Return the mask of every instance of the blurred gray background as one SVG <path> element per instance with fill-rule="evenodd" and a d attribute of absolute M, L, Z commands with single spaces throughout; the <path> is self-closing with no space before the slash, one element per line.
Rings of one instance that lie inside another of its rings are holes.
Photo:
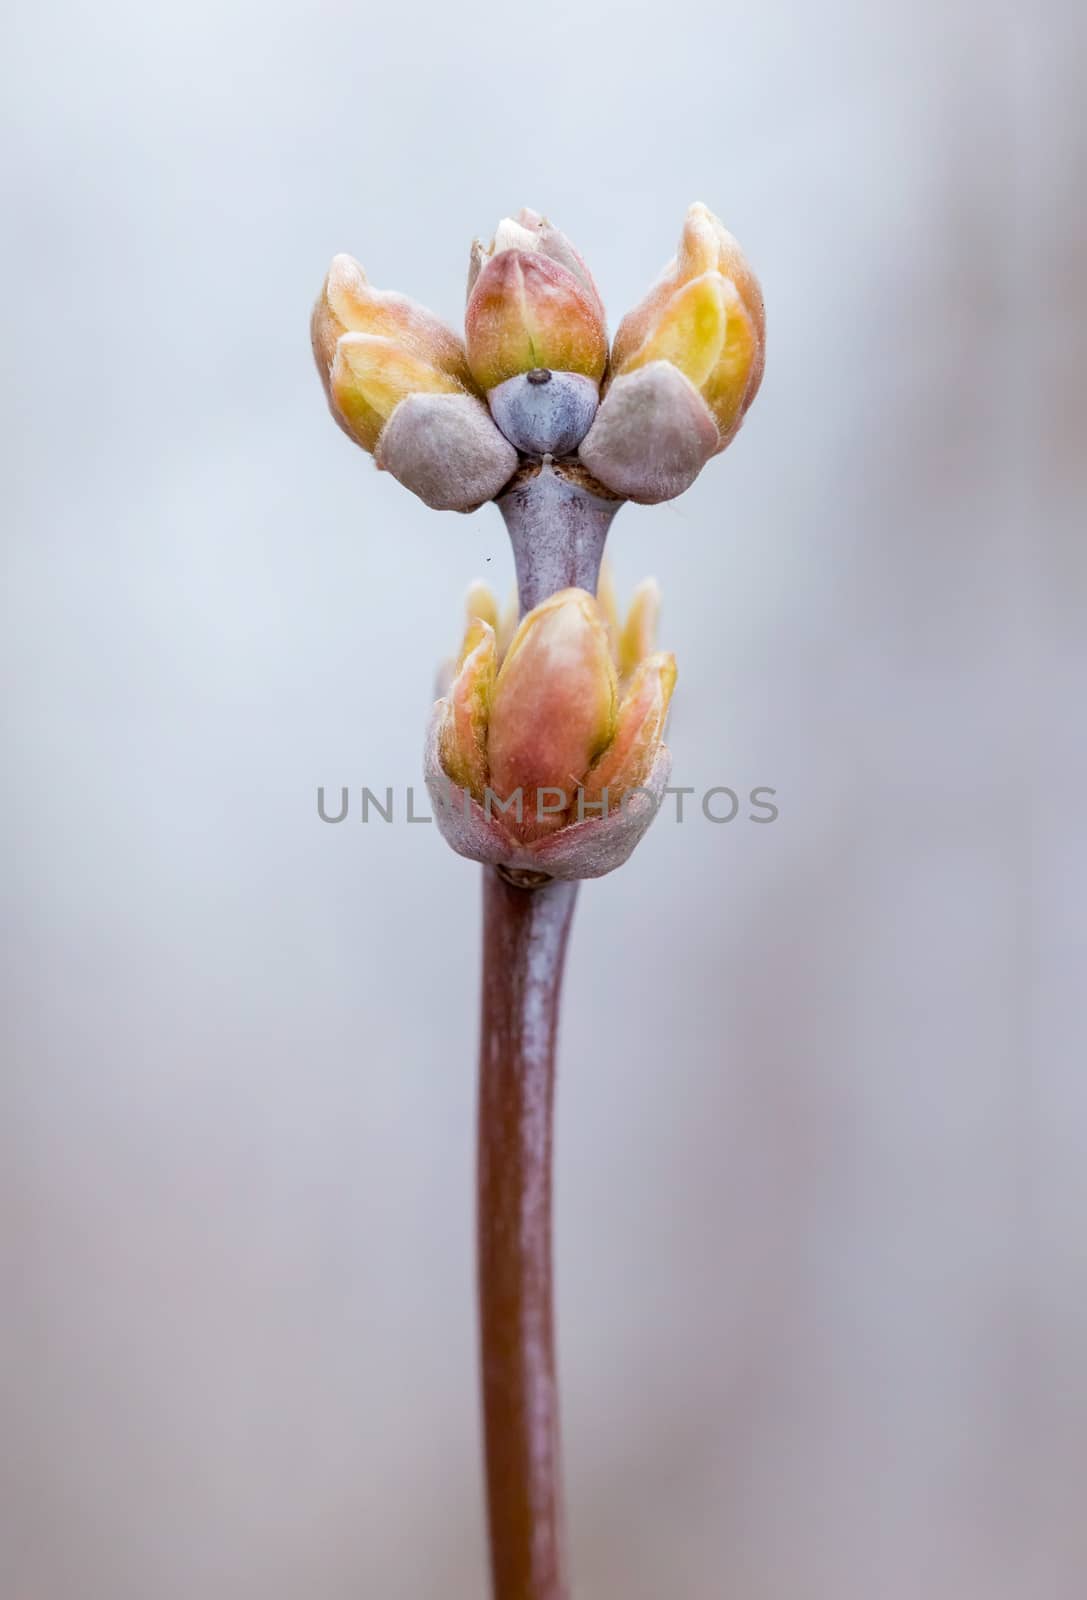
<path fill-rule="evenodd" d="M 479 874 L 426 827 L 320 823 L 315 789 L 416 784 L 435 663 L 455 645 L 464 586 L 478 572 L 506 589 L 512 572 L 498 513 L 431 514 L 349 445 L 327 418 L 307 345 L 308 308 L 335 250 L 457 322 L 469 242 L 523 203 L 548 212 L 588 255 L 615 324 L 672 252 L 687 202 L 702 198 L 736 231 L 762 277 L 770 316 L 767 382 L 741 436 L 678 503 L 621 513 L 610 544 L 620 591 L 655 572 L 681 674 L 671 734 L 677 783 L 777 789 L 775 825 L 658 822 L 626 870 L 583 891 L 568 974 L 559 1099 L 557 1248 L 565 1429 L 577 1600 L 1066 1600 L 1087 1587 L 1087 1103 L 1069 1011 L 1082 970 L 1071 875 L 1081 867 L 1083 544 L 1074 519 L 1082 435 L 1082 146 L 1071 91 L 1082 40 L 1071 14 L 964 3 L 609 6 L 441 6 L 47 3 L 14 14 L 6 57 L 5 423 L 5 943 L 3 1437 L 3 1600 L 483 1600 L 485 1580 L 474 1347 L 472 1191 Z"/>

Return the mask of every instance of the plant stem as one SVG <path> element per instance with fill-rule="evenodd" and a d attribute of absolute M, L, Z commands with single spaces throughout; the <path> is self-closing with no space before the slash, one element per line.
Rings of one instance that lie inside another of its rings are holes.
<path fill-rule="evenodd" d="M 556 1037 L 563 963 L 578 885 L 485 867 L 478 1152 L 478 1260 L 487 1499 L 494 1600 L 569 1600 L 569 1587 L 563 1512 L 553 1314 L 551 1229 L 552 1139 Z M 595 593 L 607 532 L 621 502 L 575 463 L 547 458 L 538 466 L 526 466 L 497 502 L 509 532 L 516 567 L 521 615 L 568 585 Z"/>
<path fill-rule="evenodd" d="M 555 1047 L 564 957 L 578 884 L 550 881 L 536 888 L 517 887 L 495 869 L 485 868 L 478 1161 L 478 1251 L 482 1378 L 488 1511 L 494 1600 L 568 1600 L 552 1297 L 551 1188 Z"/>
<path fill-rule="evenodd" d="M 594 482 L 584 471 L 567 464 L 554 465 L 549 461 L 515 480 L 497 503 L 508 528 L 514 555 L 522 615 L 555 592 L 574 585 L 595 594 L 607 534 L 615 514 L 624 503 Z"/>

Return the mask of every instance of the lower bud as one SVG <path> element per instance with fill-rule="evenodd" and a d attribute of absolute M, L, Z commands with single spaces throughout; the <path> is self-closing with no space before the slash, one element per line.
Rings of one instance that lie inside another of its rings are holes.
<path fill-rule="evenodd" d="M 556 372 L 542 368 L 507 379 L 488 392 L 488 403 L 496 423 L 510 443 L 526 455 L 541 457 L 546 454 L 561 456 L 573 453 L 589 430 L 598 407 L 598 386 L 594 380 L 578 373 Z"/>
<path fill-rule="evenodd" d="M 459 787 L 445 770 L 440 749 L 448 712 L 444 701 L 435 707 L 425 750 L 425 778 L 435 820 L 443 837 L 458 854 L 483 864 L 563 880 L 580 880 L 600 877 L 623 865 L 646 832 L 662 802 L 671 772 L 671 757 L 667 746 L 659 746 L 647 776 L 636 790 L 583 797 L 574 792 L 572 819 L 566 826 L 542 836 L 525 840 L 507 826 L 507 814 L 488 789 L 482 806 L 468 789 Z"/>
<path fill-rule="evenodd" d="M 433 509 L 470 512 L 497 495 L 519 465 L 516 450 L 499 431 L 481 402 L 468 394 L 413 394 L 400 402 L 382 431 L 375 454 L 378 467 L 389 472 Z"/>
<path fill-rule="evenodd" d="M 580 459 L 600 482 L 617 494 L 639 503 L 652 504 L 671 499 L 688 489 L 720 444 L 720 434 L 711 412 L 691 383 L 669 362 L 659 360 L 613 380 L 579 452 Z"/>

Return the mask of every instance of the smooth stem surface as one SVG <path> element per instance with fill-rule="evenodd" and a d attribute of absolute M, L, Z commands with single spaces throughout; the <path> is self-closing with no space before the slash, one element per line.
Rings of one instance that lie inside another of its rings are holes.
<path fill-rule="evenodd" d="M 552 1142 L 556 1035 L 564 956 L 578 885 L 554 881 L 533 889 L 513 887 L 496 869 L 484 868 L 484 924 L 478 1158 L 478 1259 L 487 1494 L 494 1600 L 568 1600 L 553 1315 L 551 1239 Z"/>
<path fill-rule="evenodd" d="M 513 548 L 522 616 L 555 592 L 572 586 L 596 593 L 602 555 L 611 522 L 623 502 L 615 498 L 604 499 L 547 461 L 536 475 L 512 488 L 497 503 L 507 526 Z"/>

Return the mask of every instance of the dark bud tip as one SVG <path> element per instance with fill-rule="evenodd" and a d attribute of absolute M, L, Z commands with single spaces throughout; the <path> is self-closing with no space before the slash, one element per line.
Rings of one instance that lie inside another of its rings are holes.
<path fill-rule="evenodd" d="M 563 456 L 574 451 L 588 432 L 598 407 L 598 388 L 593 380 L 579 373 L 534 369 L 509 379 L 489 391 L 487 398 L 491 413 L 505 437 L 522 454 L 537 458 L 547 455 Z"/>

